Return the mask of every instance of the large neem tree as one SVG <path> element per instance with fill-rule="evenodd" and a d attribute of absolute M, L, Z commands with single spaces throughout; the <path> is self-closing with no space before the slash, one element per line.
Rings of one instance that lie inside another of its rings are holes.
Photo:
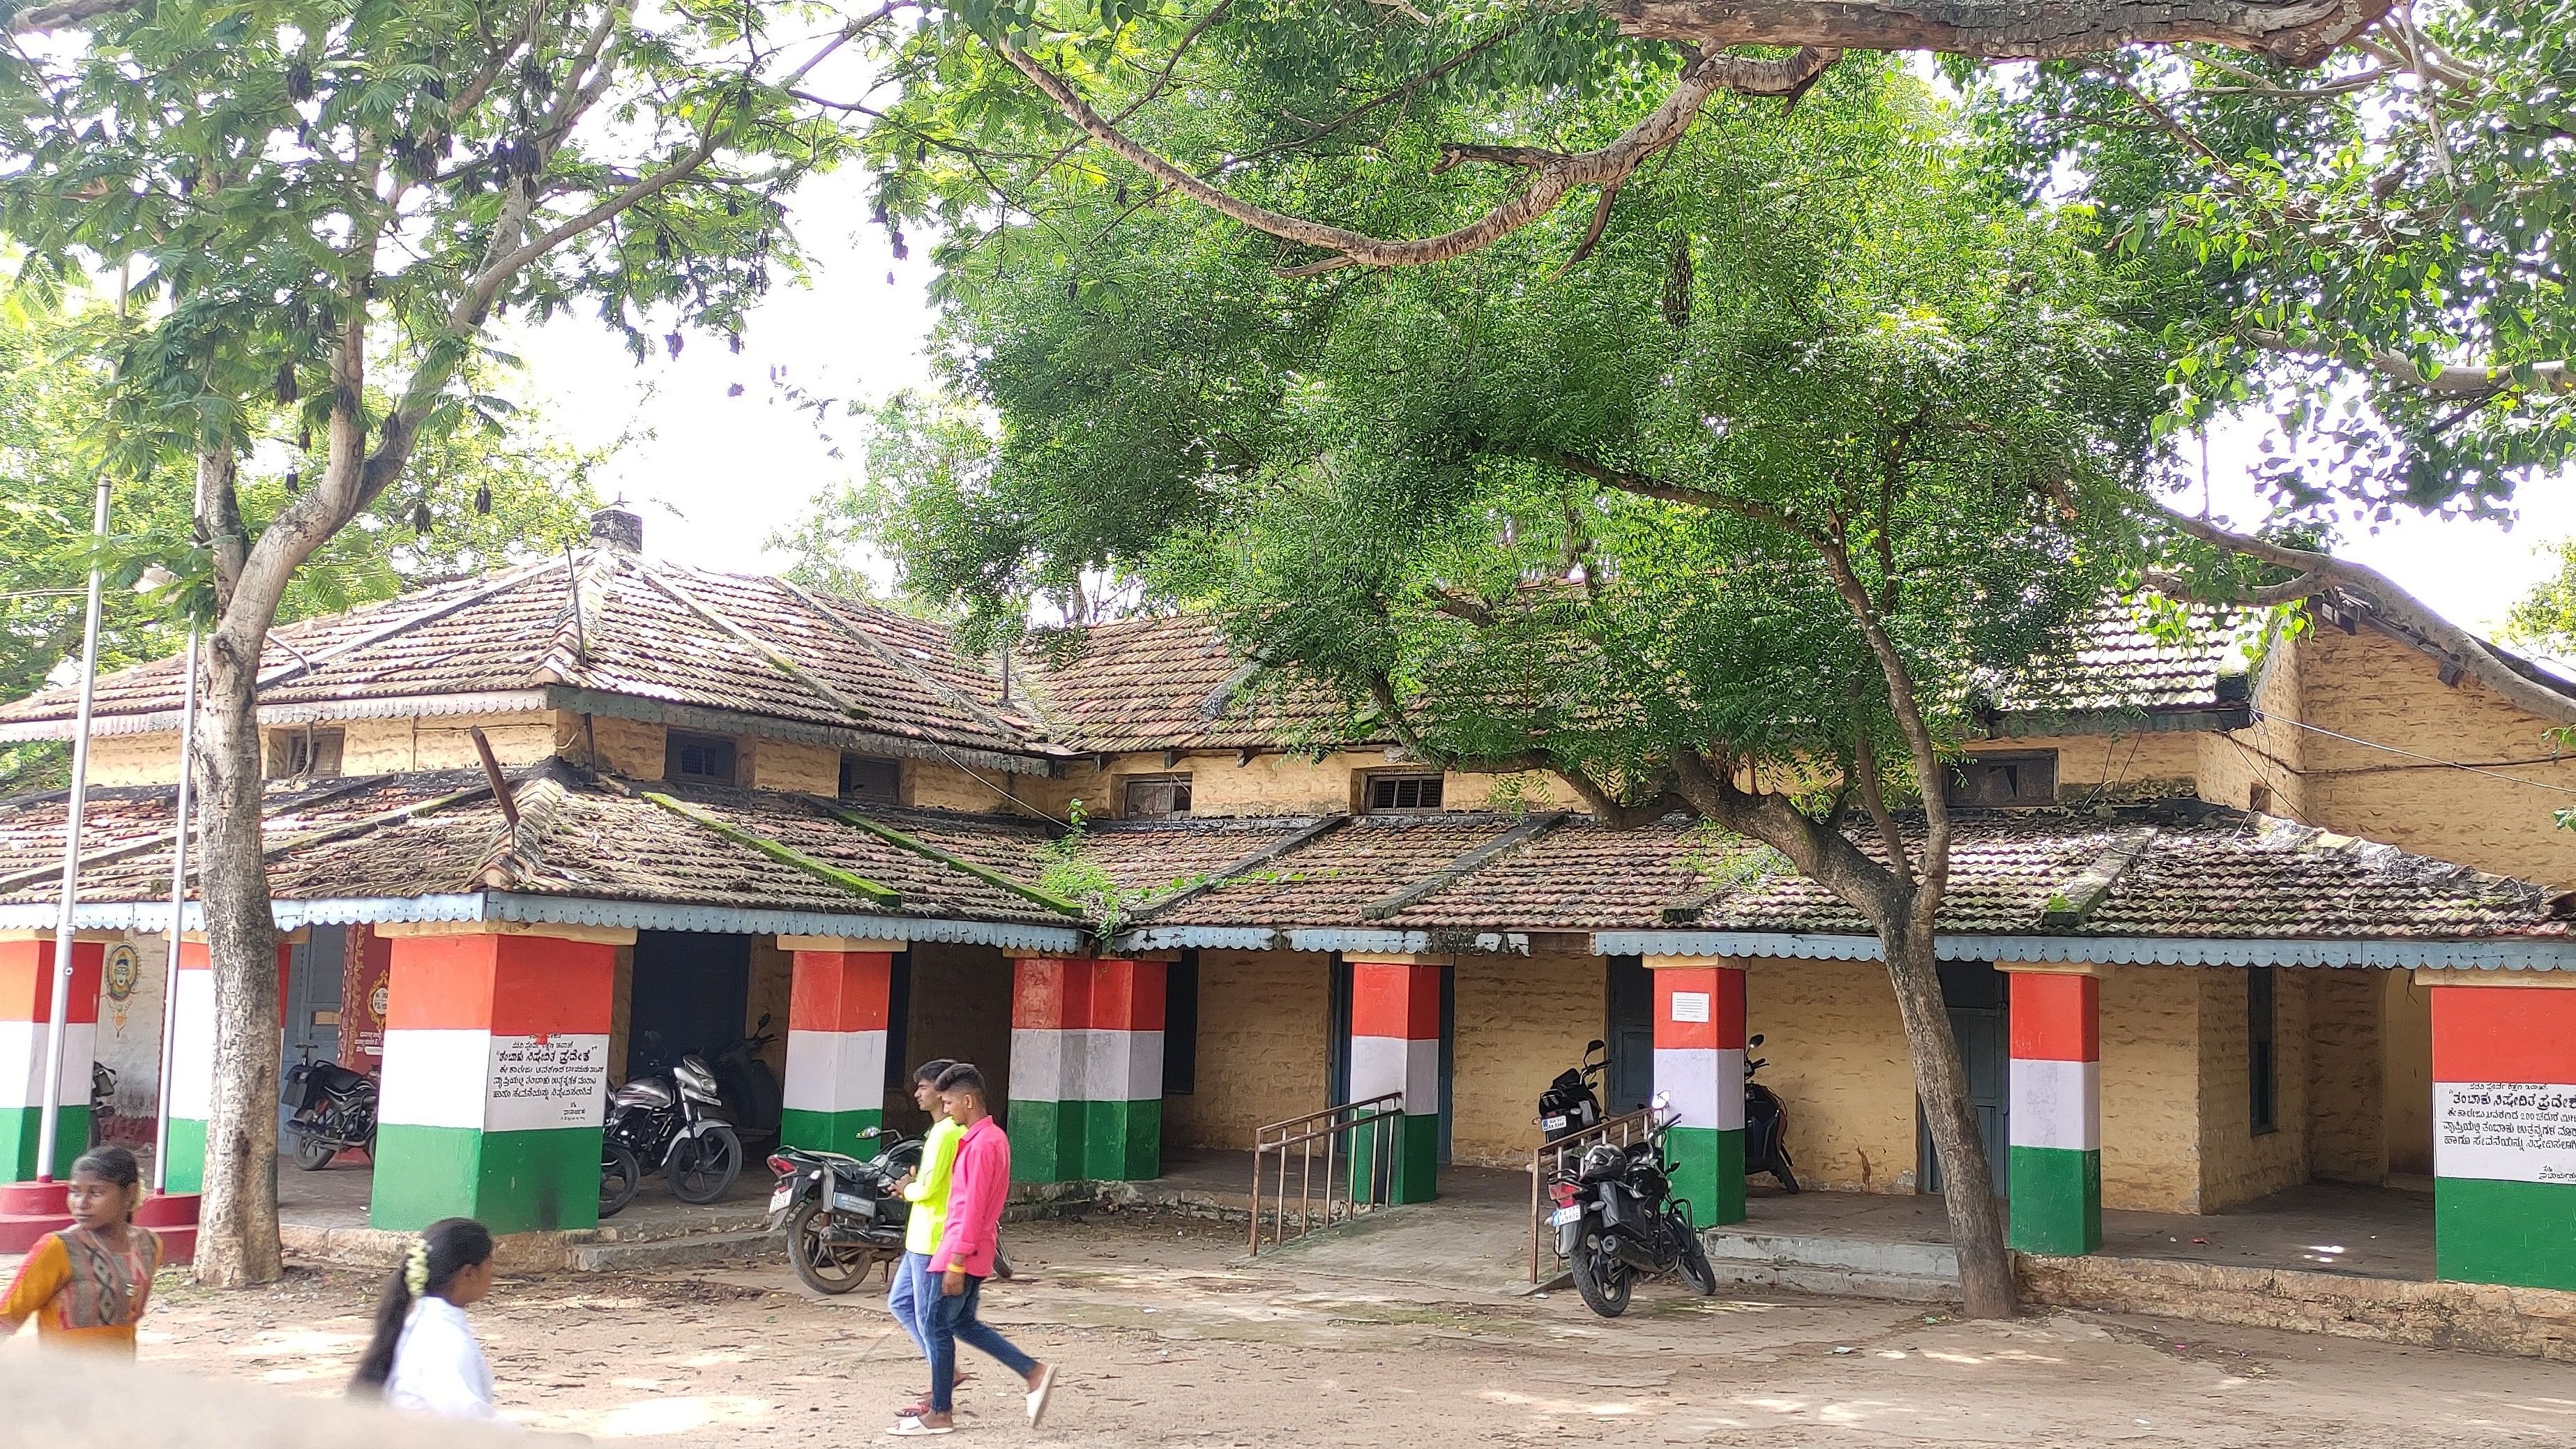
<path fill-rule="evenodd" d="M 195 0 L 74 0 L 18 11 L 9 24 L 20 43 L 0 64 L 0 227 L 23 253 L 64 273 L 92 267 L 129 276 L 135 329 L 116 353 L 109 466 L 142 477 L 174 455 L 192 462 L 205 486 L 213 613 L 198 753 L 203 898 L 220 1021 L 198 1277 L 220 1285 L 265 1281 L 278 1273 L 274 1172 L 279 1035 L 273 919 L 263 871 L 256 688 L 268 631 L 300 568 L 338 533 L 405 484 L 424 442 L 491 409 L 473 385 L 495 316 L 594 309 L 636 349 L 679 346 L 689 330 L 730 335 L 775 274 L 796 264 L 782 199 L 801 178 L 837 159 L 846 135 L 831 113 L 796 94 L 828 56 L 857 54 L 893 10 L 749 4 L 639 12 L 616 3 L 506 4 L 491 0 L 285 0 L 248 6 Z M 261 443 L 300 454 L 302 490 L 263 519 L 244 504 L 237 461 Z M 287 420 L 263 439 L 261 421 L 276 408 Z"/>
<path fill-rule="evenodd" d="M 1130 212 L 1113 187 L 1070 182 L 1032 199 L 1041 222 L 943 249 L 949 352 L 959 378 L 999 414 L 988 470 L 928 469 L 877 519 L 915 589 L 1007 614 L 1011 580 L 1125 568 L 1143 572 L 1164 599 L 1213 607 L 1253 657 L 1337 684 L 1359 723 L 1455 767 L 1560 775 L 1599 820 L 1632 827 L 1679 809 L 1768 846 L 1851 905 L 1878 935 L 1906 1030 L 1973 1311 L 2010 1314 L 2012 1276 L 1935 970 L 1933 929 L 1948 883 L 1951 822 L 1943 785 L 1983 681 L 2063 642 L 2134 558 L 2136 512 L 2160 399 L 2151 337 L 2108 313 L 2120 292 L 2052 219 L 1977 181 L 1934 97 L 1892 65 L 1838 67 L 1782 122 L 1773 103 L 1728 99 L 1625 188 L 1620 225 L 1572 242 L 1535 227 L 1444 266 L 1282 277 L 1273 244 L 1196 208 Z M 1365 169 L 1310 165 L 1310 194 L 1347 195 Z M 1418 195 L 1372 200 L 1399 223 L 1442 204 Z M 1605 108 L 1569 99 L 1561 125 Z"/>

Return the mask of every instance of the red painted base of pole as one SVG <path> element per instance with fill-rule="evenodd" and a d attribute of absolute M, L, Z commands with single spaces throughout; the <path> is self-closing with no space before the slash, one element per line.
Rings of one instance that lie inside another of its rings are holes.
<path fill-rule="evenodd" d="M 67 1215 L 68 1183 L 40 1180 L 0 1184 L 0 1217 L 44 1215 Z"/>
<path fill-rule="evenodd" d="M 149 1195 L 139 1204 L 132 1219 L 139 1225 L 156 1229 L 187 1227 L 192 1228 L 199 1223 L 201 1195 L 194 1193 Z"/>
<path fill-rule="evenodd" d="M 25 1254 L 47 1235 L 73 1225 L 68 1213 L 58 1215 L 0 1214 L 0 1254 Z"/>

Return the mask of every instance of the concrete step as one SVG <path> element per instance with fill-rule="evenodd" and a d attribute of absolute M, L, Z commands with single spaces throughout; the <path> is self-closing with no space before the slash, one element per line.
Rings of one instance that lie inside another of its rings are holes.
<path fill-rule="evenodd" d="M 1704 1235 L 1712 1267 L 1721 1283 L 1768 1286 L 1821 1294 L 1886 1298 L 1914 1302 L 1956 1302 L 1959 1298 L 1956 1251 L 1946 1244 L 1717 1230 Z"/>
<path fill-rule="evenodd" d="M 621 1242 L 597 1242 L 574 1245 L 569 1251 L 569 1267 L 580 1272 L 622 1272 L 645 1271 L 723 1261 L 752 1256 L 773 1256 L 783 1265 L 785 1261 L 784 1235 L 763 1228 Z"/>
<path fill-rule="evenodd" d="M 48 1234 L 71 1226 L 73 1221 L 68 1213 L 0 1213 L 0 1254 L 25 1254 Z"/>

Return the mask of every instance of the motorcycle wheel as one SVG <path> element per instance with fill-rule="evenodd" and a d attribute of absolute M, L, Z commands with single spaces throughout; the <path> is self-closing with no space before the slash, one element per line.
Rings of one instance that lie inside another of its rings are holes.
<path fill-rule="evenodd" d="M 821 1237 L 830 1220 L 819 1202 L 809 1201 L 797 1209 L 785 1227 L 789 1260 L 801 1282 L 816 1292 L 829 1295 L 846 1294 L 860 1285 L 873 1266 L 872 1255 L 865 1246 L 857 1244 L 826 1244 Z"/>
<path fill-rule="evenodd" d="M 642 1174 L 640 1163 L 633 1152 L 622 1144 L 604 1143 L 602 1152 L 598 1215 L 602 1220 L 611 1217 L 630 1203 L 636 1195 Z"/>
<path fill-rule="evenodd" d="M 1679 1265 L 1682 1275 L 1700 1296 L 1711 1296 L 1716 1293 L 1718 1284 L 1705 1250 L 1704 1241 L 1698 1231 L 1685 1221 L 1675 1224 L 1682 1237 Z"/>
<path fill-rule="evenodd" d="M 1628 1265 L 1617 1259 L 1595 1235 L 1578 1244 L 1570 1263 L 1577 1291 L 1587 1306 L 1599 1316 L 1613 1318 L 1622 1315 L 1629 1303 L 1634 1278 Z"/>
<path fill-rule="evenodd" d="M 1779 1153 L 1772 1171 L 1773 1176 L 1785 1193 L 1792 1195 L 1798 1194 L 1802 1189 L 1794 1173 L 1790 1160 L 1784 1148 Z"/>
<path fill-rule="evenodd" d="M 995 1248 L 993 1271 L 992 1277 L 997 1280 L 1008 1281 L 1014 1277 L 1014 1272 L 1001 1245 L 997 1241 Z"/>
<path fill-rule="evenodd" d="M 676 1146 L 665 1171 L 675 1196 L 686 1202 L 703 1205 L 717 1201 L 734 1183 L 741 1169 L 744 1152 L 739 1138 L 730 1127 L 718 1123 L 700 1135 Z"/>
<path fill-rule="evenodd" d="M 328 1167 L 339 1152 L 335 1146 L 308 1130 L 298 1129 L 295 1134 L 294 1159 L 298 1167 L 306 1171 L 319 1171 Z"/>

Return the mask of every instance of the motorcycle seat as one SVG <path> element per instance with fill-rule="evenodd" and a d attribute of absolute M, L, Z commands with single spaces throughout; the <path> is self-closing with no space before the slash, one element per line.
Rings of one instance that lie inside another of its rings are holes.
<path fill-rule="evenodd" d="M 325 1061 L 312 1064 L 312 1077 L 328 1092 L 345 1095 L 369 1084 L 371 1079 L 365 1075 L 332 1062 Z"/>

